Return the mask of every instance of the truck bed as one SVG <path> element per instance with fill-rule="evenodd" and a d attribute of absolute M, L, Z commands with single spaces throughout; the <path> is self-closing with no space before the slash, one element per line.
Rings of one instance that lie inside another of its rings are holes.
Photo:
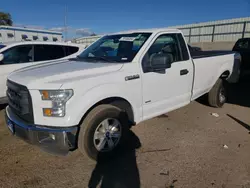
<path fill-rule="evenodd" d="M 196 51 L 190 52 L 191 54 L 191 56 L 193 59 L 202 58 L 210 57 L 215 56 L 226 55 L 236 53 L 232 51 L 215 50 L 217 51 Z"/>
<path fill-rule="evenodd" d="M 199 54 L 196 52 L 197 53 L 193 59 L 194 66 L 195 68 L 195 72 L 193 90 L 193 96 L 192 100 L 196 99 L 197 98 L 210 91 L 210 90 L 216 82 L 222 73 L 227 70 L 231 73 L 234 71 L 234 52 L 224 51 L 202 51 L 204 52 L 199 52 Z"/>

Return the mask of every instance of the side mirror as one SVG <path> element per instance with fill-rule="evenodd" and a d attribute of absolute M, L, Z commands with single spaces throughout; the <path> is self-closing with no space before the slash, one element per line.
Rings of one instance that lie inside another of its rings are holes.
<path fill-rule="evenodd" d="M 173 62 L 173 56 L 170 54 L 154 54 L 150 59 L 150 64 L 152 69 L 156 71 L 164 70 L 171 67 L 171 63 Z"/>
<path fill-rule="evenodd" d="M 3 61 L 4 57 L 4 55 L 0 53 L 0 62 Z"/>

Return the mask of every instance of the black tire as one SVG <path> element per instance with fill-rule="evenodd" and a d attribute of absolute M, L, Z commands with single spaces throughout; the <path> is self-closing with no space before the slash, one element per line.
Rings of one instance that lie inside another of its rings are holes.
<path fill-rule="evenodd" d="M 105 160 L 111 158 L 117 151 L 124 141 L 126 137 L 126 135 L 128 131 L 128 120 L 126 115 L 122 110 L 117 107 L 108 104 L 104 104 L 96 107 L 92 110 L 89 113 L 81 124 L 78 139 L 78 147 L 80 151 L 80 152 L 85 153 L 88 155 L 87 156 L 94 160 L 101 160 L 99 159 Z M 112 118 L 116 119 L 120 122 L 121 126 L 121 136 L 119 142 L 116 146 L 112 151 L 105 152 L 101 152 L 96 149 L 93 139 L 94 139 L 94 134 L 96 129 L 101 122 L 108 118 Z"/>
<path fill-rule="evenodd" d="M 217 81 L 208 94 L 208 101 L 209 105 L 213 107 L 220 108 L 225 104 L 227 96 L 226 93 L 225 81 L 221 80 L 223 79 L 218 79 Z M 224 96 L 224 100 L 223 101 L 221 97 L 219 96 L 222 95 Z"/>

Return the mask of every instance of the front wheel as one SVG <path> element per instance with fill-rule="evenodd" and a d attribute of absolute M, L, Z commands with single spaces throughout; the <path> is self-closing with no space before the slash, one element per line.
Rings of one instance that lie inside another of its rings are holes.
<path fill-rule="evenodd" d="M 222 79 L 218 79 L 214 86 L 213 87 L 208 94 L 208 102 L 210 106 L 219 108 L 223 106 L 225 104 L 227 97 L 225 85 L 225 83 Z"/>
<path fill-rule="evenodd" d="M 112 157 L 125 138 L 128 127 L 128 122 L 125 116 L 123 111 L 116 107 L 111 105 L 103 104 L 105 105 L 100 105 L 96 107 L 87 115 L 82 124 L 80 128 L 79 136 L 78 141 L 78 147 L 81 152 L 86 154 L 92 159 L 97 160 L 101 158 L 103 159 Z"/>

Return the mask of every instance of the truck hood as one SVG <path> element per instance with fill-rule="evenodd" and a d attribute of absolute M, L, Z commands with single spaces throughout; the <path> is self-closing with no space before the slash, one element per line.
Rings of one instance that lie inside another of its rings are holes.
<path fill-rule="evenodd" d="M 43 88 L 50 89 L 59 89 L 62 85 L 64 83 L 71 80 L 78 79 L 76 80 L 87 78 L 104 74 L 108 74 L 112 72 L 118 71 L 123 65 L 123 64 L 103 62 L 93 62 L 75 61 L 66 60 L 60 61 L 47 63 L 36 65 L 31 66 L 20 69 L 13 72 L 7 78 L 12 81 L 20 84 L 25 86 L 29 89 L 39 89 Z"/>

